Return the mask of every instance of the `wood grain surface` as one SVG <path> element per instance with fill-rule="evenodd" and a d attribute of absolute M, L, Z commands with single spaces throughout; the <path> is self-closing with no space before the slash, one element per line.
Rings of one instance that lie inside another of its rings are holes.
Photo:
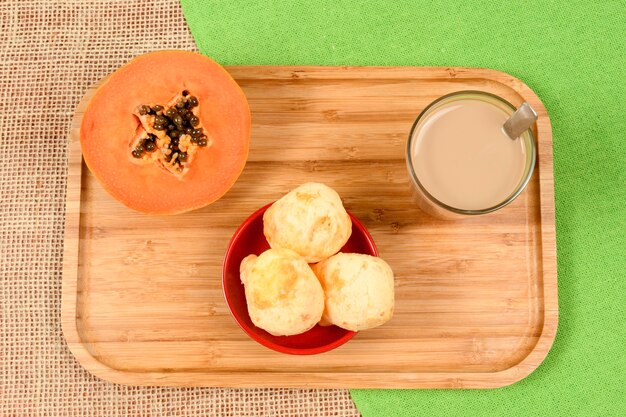
<path fill-rule="evenodd" d="M 504 73 L 483 69 L 410 67 L 298 67 L 244 66 L 227 68 L 248 96 L 253 119 L 250 156 L 242 176 L 224 198 L 206 208 L 181 215 L 157 217 L 134 212 L 110 198 L 82 162 L 79 138 L 80 117 L 94 90 L 89 90 L 75 112 L 70 138 L 63 281 L 62 322 L 67 345 L 82 365 L 96 376 L 121 384 L 148 385 L 255 387 L 412 388 L 494 388 L 514 383 L 532 372 L 544 359 L 554 339 L 558 321 L 551 130 L 547 112 L 535 94 L 520 81 Z M 362 332 L 340 348 L 324 354 L 301 357 L 276 353 L 250 340 L 230 316 L 221 290 L 221 264 L 227 243 L 238 225 L 253 211 L 306 181 L 324 182 L 339 192 L 347 209 L 354 213 L 372 233 L 382 257 L 389 262 L 396 275 L 396 306 L 394 318 L 382 327 Z M 457 221 L 436 220 L 420 212 L 412 201 L 404 157 L 407 137 L 414 119 L 425 106 L 439 96 L 458 90 L 478 90 L 498 94 L 516 106 L 527 100 L 537 111 L 538 162 L 528 189 L 510 205 L 493 214 Z"/>

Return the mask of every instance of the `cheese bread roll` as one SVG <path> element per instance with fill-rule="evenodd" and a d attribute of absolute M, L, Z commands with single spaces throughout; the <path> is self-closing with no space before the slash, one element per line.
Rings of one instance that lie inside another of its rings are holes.
<path fill-rule="evenodd" d="M 351 253 L 339 253 L 313 266 L 313 270 L 322 284 L 325 295 L 325 310 L 320 324 L 325 325 L 333 324 L 346 329 L 356 331 L 368 329 L 379 326 L 391 319 L 394 309 L 394 277 L 390 266 L 380 258 L 368 255 Z"/>
<path fill-rule="evenodd" d="M 305 260 L 296 253 L 288 249 L 269 249 L 259 256 L 251 255 L 244 258 L 240 266 L 240 275 L 244 286 L 249 315 L 253 323 L 257 326 L 276 336 L 291 335 L 302 333 L 310 329 L 319 322 L 324 309 L 324 296 L 322 288 L 318 280 Z"/>
<path fill-rule="evenodd" d="M 328 186 L 318 183 L 306 183 L 293 190 L 274 203 L 264 214 L 263 218 L 264 226 L 264 235 L 272 248 L 285 248 L 293 250 L 300 255 L 309 263 L 319 262 L 338 252 L 348 240 L 352 231 L 352 222 L 344 207 L 338 194 Z"/>

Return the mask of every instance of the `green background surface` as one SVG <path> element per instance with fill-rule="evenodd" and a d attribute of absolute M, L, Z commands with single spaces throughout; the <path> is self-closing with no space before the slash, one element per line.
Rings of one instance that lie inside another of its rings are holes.
<path fill-rule="evenodd" d="M 555 344 L 543 364 L 527 378 L 511 386 L 494 390 L 352 390 L 353 399 L 364 416 L 626 416 L 626 1 L 606 1 L 409 1 L 371 0 L 225 1 L 182 0 L 183 10 L 200 50 L 224 64 L 277 64 L 456 66 L 486 67 L 501 70 L 520 78 L 542 98 L 553 125 L 560 322 Z"/>

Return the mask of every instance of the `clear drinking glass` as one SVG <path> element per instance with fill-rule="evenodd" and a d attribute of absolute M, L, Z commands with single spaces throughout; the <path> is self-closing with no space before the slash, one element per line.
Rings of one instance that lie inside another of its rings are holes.
<path fill-rule="evenodd" d="M 495 106 L 506 114 L 506 119 L 515 112 L 516 108 L 507 101 L 498 96 L 489 93 L 477 91 L 459 91 L 441 97 L 430 104 L 423 110 L 414 123 L 409 136 L 406 151 L 406 161 L 414 198 L 420 208 L 425 212 L 435 217 L 446 219 L 456 219 L 491 213 L 507 205 L 523 192 L 532 175 L 536 159 L 536 150 L 534 137 L 532 131 L 528 130 L 515 140 L 522 141 L 521 148 L 524 153 L 523 170 L 518 183 L 511 187 L 510 193 L 505 197 L 486 207 L 478 208 L 474 207 L 470 208 L 459 205 L 447 204 L 434 196 L 432 191 L 425 186 L 417 173 L 420 169 L 417 155 L 420 151 L 417 142 L 425 139 L 419 139 L 421 131 L 436 113 L 448 109 L 453 105 L 462 105 L 461 100 L 477 100 Z M 422 132 L 422 136 L 428 133 Z M 474 125 L 474 129 L 479 128 Z M 507 136 L 506 140 L 510 140 Z"/>

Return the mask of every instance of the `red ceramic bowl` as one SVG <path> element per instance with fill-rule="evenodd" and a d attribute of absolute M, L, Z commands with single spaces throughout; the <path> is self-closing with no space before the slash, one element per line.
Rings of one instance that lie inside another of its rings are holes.
<path fill-rule="evenodd" d="M 343 329 L 336 326 L 323 326 L 317 325 L 305 333 L 291 336 L 274 336 L 253 324 L 248 313 L 244 288 L 240 278 L 239 268 L 243 258 L 251 254 L 259 255 L 270 247 L 263 233 L 263 213 L 274 203 L 270 203 L 255 212 L 239 226 L 228 245 L 223 263 L 222 276 L 222 283 L 224 295 L 228 306 L 237 323 L 252 339 L 269 348 L 282 353 L 302 355 L 316 354 L 329 351 L 345 343 L 353 337 L 355 332 Z M 352 234 L 348 241 L 340 251 L 344 252 L 369 254 L 378 257 L 378 252 L 371 236 L 360 222 L 349 212 L 352 223 Z"/>

